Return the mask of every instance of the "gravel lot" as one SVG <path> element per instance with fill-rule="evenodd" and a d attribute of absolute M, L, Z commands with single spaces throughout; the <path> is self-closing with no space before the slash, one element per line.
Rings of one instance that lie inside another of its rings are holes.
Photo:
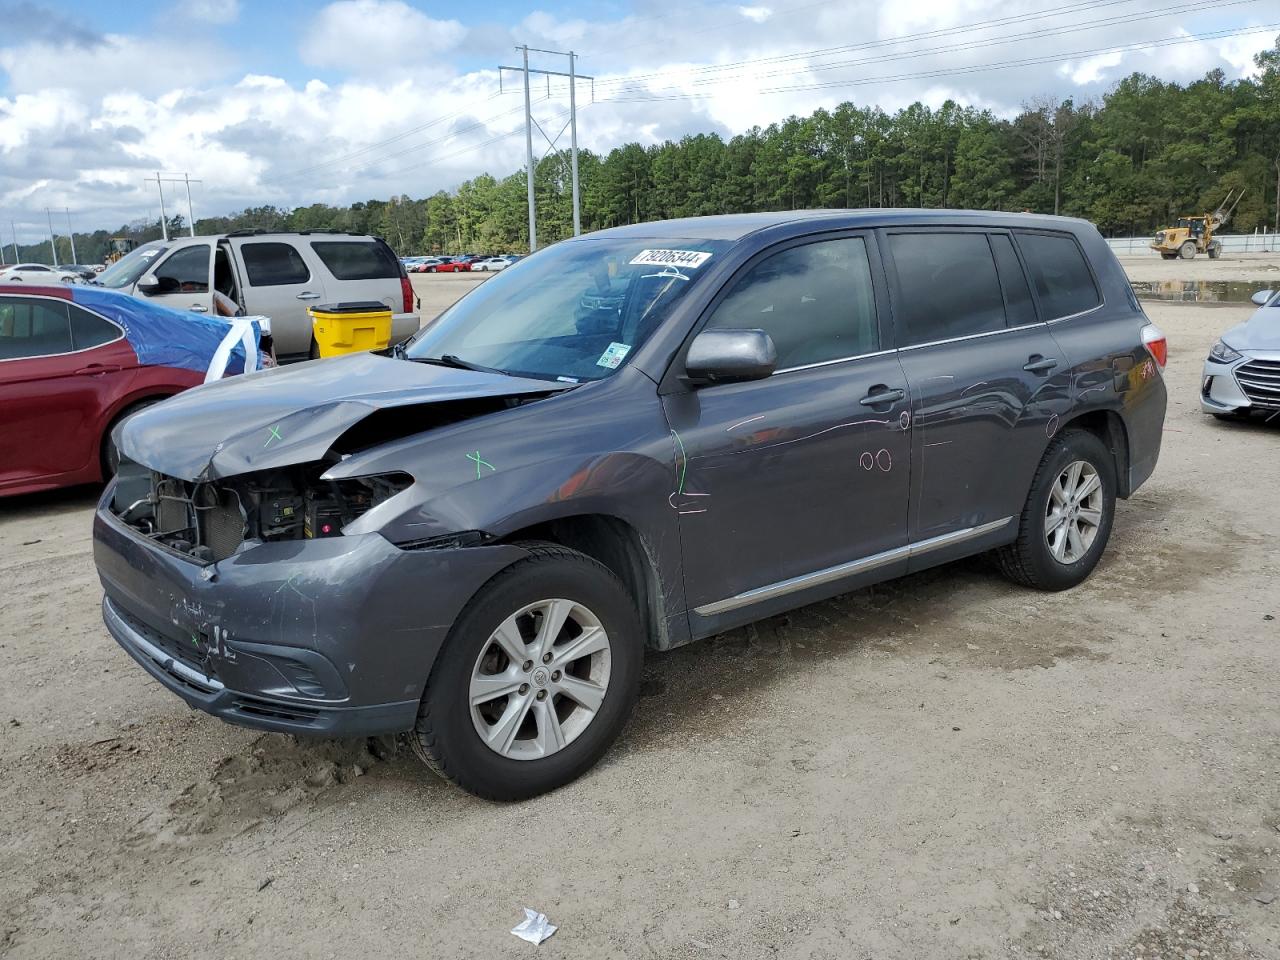
<path fill-rule="evenodd" d="M 104 632 L 88 537 L 93 489 L 11 500 L 0 505 L 0 819 L 0 955 L 19 957 L 457 957 L 934 958 L 1280 957 L 1279 616 L 1280 426 L 1221 424 L 1197 411 L 1199 364 L 1215 336 L 1248 314 L 1244 307 L 1148 306 L 1171 339 L 1169 430 L 1156 476 L 1120 509 L 1109 552 L 1092 580 L 1068 594 L 1042 595 L 1010 586 L 979 558 L 816 605 L 648 661 L 638 716 L 600 768 L 561 792 L 516 806 L 484 803 L 447 786 L 386 744 L 305 742 L 233 728 L 189 710 L 140 671 Z M 508 934 L 526 905 L 546 912 L 561 931 L 537 950 Z M 468 282 L 419 276 L 425 315 Z"/>

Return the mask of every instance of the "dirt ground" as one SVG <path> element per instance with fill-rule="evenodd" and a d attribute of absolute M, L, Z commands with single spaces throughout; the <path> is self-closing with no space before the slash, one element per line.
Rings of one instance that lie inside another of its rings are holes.
<path fill-rule="evenodd" d="M 639 712 L 617 746 L 594 772 L 553 795 L 513 806 L 479 801 L 437 780 L 405 753 L 362 742 L 305 742 L 233 728 L 189 709 L 147 677 L 104 633 L 89 542 L 92 489 L 6 501 L 0 512 L 0 943 L 0 954 L 17 958 L 341 957 L 936 958 L 1280 957 L 1280 588 L 1280 426 L 1225 424 L 1200 414 L 1195 400 L 1201 361 L 1216 335 L 1248 314 L 1244 307 L 1148 306 L 1171 337 L 1170 404 L 1163 456 L 1154 478 L 1120 509 L 1108 553 L 1092 580 L 1072 592 L 1046 596 L 1010 586 L 979 558 L 822 603 L 647 661 Z M 545 912 L 561 930 L 538 949 L 509 935 L 526 905 Z"/>
<path fill-rule="evenodd" d="M 1191 281 L 1261 281 L 1261 288 L 1280 283 L 1280 254 L 1228 253 L 1216 261 L 1200 255 L 1189 261 L 1180 260 L 1164 261 L 1157 253 L 1125 255 L 1118 257 L 1132 281 L 1159 281 L 1168 280 Z"/>

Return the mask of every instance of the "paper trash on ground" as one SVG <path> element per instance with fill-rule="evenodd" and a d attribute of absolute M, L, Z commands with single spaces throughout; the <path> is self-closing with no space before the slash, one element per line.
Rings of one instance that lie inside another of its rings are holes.
<path fill-rule="evenodd" d="M 525 916 L 524 920 L 511 930 L 512 934 L 528 942 L 538 945 L 553 935 L 558 928 L 549 922 L 545 915 L 529 908 L 523 908 Z"/>

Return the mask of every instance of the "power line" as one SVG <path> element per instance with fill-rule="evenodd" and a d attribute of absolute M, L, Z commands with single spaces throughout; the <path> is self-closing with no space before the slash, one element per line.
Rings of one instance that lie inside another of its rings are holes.
<path fill-rule="evenodd" d="M 1036 57 L 899 74 L 838 80 L 769 88 L 752 92 L 760 95 L 812 90 L 850 87 L 983 72 L 1064 60 L 1070 58 L 1136 50 L 1269 32 L 1280 27 L 1280 22 L 1251 27 L 1158 39 L 1123 45 L 1057 53 Z M 635 97 L 611 97 L 599 101 L 604 103 L 676 101 L 705 99 L 713 95 L 692 93 Z"/>
<path fill-rule="evenodd" d="M 1078 24 L 1043 27 L 1031 31 L 916 50 L 904 51 L 859 59 L 807 65 L 803 70 L 810 73 L 870 64 L 912 59 L 944 53 L 966 52 L 1034 38 L 1058 36 L 1147 19 L 1151 16 L 1220 8 L 1258 2 L 1256 0 L 1198 0 L 1156 10 L 1105 18 Z M 753 72 L 745 76 L 739 75 L 688 80 L 686 86 L 707 86 L 749 79 L 753 80 L 775 76 L 788 76 L 793 73 L 789 69 L 763 72 Z M 641 88 L 636 92 L 651 93 L 665 89 L 680 90 L 680 84 L 674 82 L 663 88 Z M 793 54 L 793 58 L 802 58 L 804 54 Z M 611 81 L 602 81 L 602 85 L 615 83 Z M 629 92 L 622 88 L 619 93 Z"/>
<path fill-rule="evenodd" d="M 346 162 L 361 155 L 402 140 L 417 133 L 422 132 L 448 120 L 453 119 L 468 113 L 470 108 L 464 108 L 428 121 L 386 139 L 369 144 L 347 154 L 316 162 L 307 166 L 283 173 L 281 177 L 290 178 L 325 167 Z M 495 93 L 481 102 L 485 103 L 497 98 L 501 93 Z"/>
<path fill-rule="evenodd" d="M 711 72 L 755 64 L 779 63 L 793 60 L 885 46 L 895 46 L 915 40 L 974 32 L 1012 23 L 1028 22 L 1073 12 L 1080 12 L 1136 2 L 1140 0 L 1082 0 L 1077 2 L 1031 14 L 1019 14 L 978 21 L 964 26 L 940 28 L 888 38 L 756 58 L 750 58 L 723 64 L 715 64 L 688 68 L 687 72 Z M 666 76 L 667 72 L 654 72 L 623 78 L 600 80 L 601 86 Z"/>

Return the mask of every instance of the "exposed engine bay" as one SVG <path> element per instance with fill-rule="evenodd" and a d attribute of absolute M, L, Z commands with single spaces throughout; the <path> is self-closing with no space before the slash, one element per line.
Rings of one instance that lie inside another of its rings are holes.
<path fill-rule="evenodd" d="M 328 461 L 280 468 L 212 481 L 190 482 L 160 474 L 127 460 L 120 464 L 111 512 L 140 533 L 174 551 L 204 563 L 226 559 L 247 543 L 326 538 L 340 535 L 343 527 L 376 505 L 409 486 L 413 481 L 409 474 L 399 473 L 336 481 L 320 479 L 332 463 Z"/>

